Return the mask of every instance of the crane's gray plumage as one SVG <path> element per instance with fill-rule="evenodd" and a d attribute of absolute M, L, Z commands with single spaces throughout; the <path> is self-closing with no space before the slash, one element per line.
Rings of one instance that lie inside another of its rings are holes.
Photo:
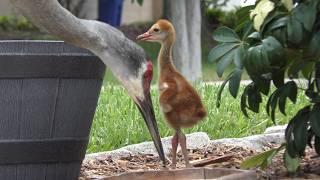
<path fill-rule="evenodd" d="M 144 118 L 152 137 L 158 152 L 163 162 L 165 162 L 163 150 L 155 119 L 149 91 L 145 92 L 144 79 L 144 74 L 147 69 L 147 61 L 146 56 L 142 48 L 138 46 L 132 41 L 126 38 L 123 33 L 109 25 L 97 21 L 80 19 L 71 14 L 71 13 L 60 5 L 57 0 L 11 0 L 12 4 L 35 25 L 41 29 L 69 43 L 79 47 L 88 49 L 100 58 L 104 63 L 113 73 L 127 90 L 127 91 L 137 104 Z"/>
<path fill-rule="evenodd" d="M 76 46 L 88 49 L 98 56 L 112 71 L 114 74 L 123 76 L 127 73 L 134 73 L 135 76 L 139 70 L 139 66 L 146 61 L 145 54 L 141 47 L 138 46 L 133 42 L 124 36 L 122 32 L 107 24 L 96 21 L 80 19 L 71 14 L 71 13 L 62 7 L 60 5 L 57 0 L 10 0 L 18 10 L 35 24 L 39 28 L 67 42 Z M 129 67 L 131 70 L 123 69 L 123 67 Z M 115 60 L 117 59 L 122 59 L 121 62 Z M 122 67 L 119 63 L 124 63 Z M 125 71 L 123 72 L 117 72 L 119 71 Z"/>

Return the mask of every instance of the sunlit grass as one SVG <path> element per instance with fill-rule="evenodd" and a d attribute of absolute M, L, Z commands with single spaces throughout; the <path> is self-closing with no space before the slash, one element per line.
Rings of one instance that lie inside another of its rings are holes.
<path fill-rule="evenodd" d="M 95 152 L 115 149 L 130 144 L 151 140 L 148 131 L 140 114 L 133 102 L 121 86 L 113 85 L 105 85 L 102 89 L 91 132 L 90 141 L 88 148 L 88 152 Z M 261 114 L 256 114 L 250 113 L 250 118 L 246 118 L 242 113 L 240 109 L 240 98 L 235 99 L 231 97 L 227 91 L 223 93 L 221 106 L 218 110 L 216 107 L 216 99 L 218 87 L 213 85 L 197 85 L 198 91 L 202 97 L 208 112 L 208 116 L 205 121 L 194 127 L 184 131 L 187 133 L 202 131 L 208 133 L 211 139 L 231 137 L 242 137 L 263 132 L 268 127 L 272 125 L 270 118 L 268 117 L 264 108 L 265 102 L 265 97 L 264 102 L 260 108 Z M 288 122 L 289 118 L 293 116 L 307 101 L 306 97 L 301 92 L 298 97 L 297 104 L 287 103 L 287 117 L 277 112 L 276 117 L 276 122 L 281 125 Z M 152 94 L 156 116 L 162 138 L 163 137 L 172 135 L 171 129 L 165 123 L 165 121 L 160 112 L 157 100 L 158 94 L 156 88 L 152 88 Z M 242 86 L 241 91 L 244 90 Z"/>

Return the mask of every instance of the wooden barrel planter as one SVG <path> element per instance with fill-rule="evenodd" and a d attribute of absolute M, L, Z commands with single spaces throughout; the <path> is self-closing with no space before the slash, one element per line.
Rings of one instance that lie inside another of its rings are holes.
<path fill-rule="evenodd" d="M 100 91 L 105 70 L 104 64 L 95 56 L 86 50 L 74 47 L 58 41 L 0 41 L 0 179 L 7 180 L 69 180 L 78 178 L 82 161 L 85 155 L 90 130 Z"/>

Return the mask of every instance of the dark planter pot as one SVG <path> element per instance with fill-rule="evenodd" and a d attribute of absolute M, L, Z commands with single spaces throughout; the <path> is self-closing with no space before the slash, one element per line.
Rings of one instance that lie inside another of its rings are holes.
<path fill-rule="evenodd" d="M 58 41 L 0 41 L 0 179 L 7 180 L 18 180 L 22 179 L 29 180 L 64 180 L 77 179 L 82 161 L 85 155 L 89 134 L 99 95 L 105 70 L 104 64 L 95 56 L 86 50 L 77 48 Z"/>

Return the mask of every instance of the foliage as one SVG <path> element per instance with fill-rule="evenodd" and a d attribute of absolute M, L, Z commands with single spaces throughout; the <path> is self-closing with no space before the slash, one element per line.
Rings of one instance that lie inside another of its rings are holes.
<path fill-rule="evenodd" d="M 284 145 L 282 145 L 278 148 L 271 149 L 260 154 L 256 156 L 250 157 L 252 158 L 247 159 L 241 163 L 240 168 L 245 169 L 247 169 L 255 166 L 258 165 L 263 169 L 264 169 L 269 165 L 271 164 L 272 160 L 273 157 L 280 151 L 284 148 Z"/>
<path fill-rule="evenodd" d="M 206 7 L 211 8 L 217 9 L 223 7 L 221 6 L 225 6 L 230 0 L 222 0 L 224 1 L 218 0 L 203 0 L 203 4 L 204 3 Z"/>
<path fill-rule="evenodd" d="M 20 16 L 22 17 L 10 16 L 0 16 L 0 30 L 5 31 L 23 30 L 34 30 L 36 29 L 35 26 L 33 26 L 31 22 L 26 19 L 27 18 Z"/>
<path fill-rule="evenodd" d="M 135 1 L 137 1 L 137 2 L 141 7 L 143 4 L 143 0 L 135 0 L 131 0 L 131 3 L 135 3 Z"/>
<path fill-rule="evenodd" d="M 80 18 L 85 18 L 86 14 L 82 14 L 85 12 L 82 11 L 85 3 L 87 1 L 85 0 L 58 0 L 59 3 L 65 8 L 71 12 L 71 13 Z"/>
<path fill-rule="evenodd" d="M 204 13 L 205 19 L 208 23 L 213 24 L 220 24 L 228 27 L 233 28 L 236 26 L 238 19 L 238 18 L 236 15 L 235 11 L 230 11 L 226 12 L 220 9 L 216 8 L 207 8 Z"/>
<path fill-rule="evenodd" d="M 94 152 L 111 150 L 135 143 L 139 143 L 145 141 L 151 141 L 149 133 L 139 112 L 134 103 L 128 95 L 123 87 L 119 85 L 115 85 L 105 80 L 106 82 L 101 91 L 100 96 L 92 127 L 88 152 Z M 259 133 L 263 133 L 266 128 L 272 125 L 268 120 L 268 116 L 266 112 L 258 114 L 249 113 L 252 118 L 249 120 L 242 114 L 239 106 L 240 98 L 234 100 L 231 96 L 227 96 L 227 92 L 223 92 L 223 96 L 225 97 L 225 101 L 221 102 L 221 107 L 219 110 L 215 108 L 215 101 L 219 89 L 219 85 L 205 84 L 196 85 L 197 90 L 201 96 L 208 111 L 208 117 L 203 121 L 194 127 L 186 129 L 184 133 L 201 132 L 207 132 L 211 139 L 239 137 L 247 136 Z M 174 133 L 166 124 L 159 107 L 157 99 L 159 96 L 155 84 L 151 89 L 151 94 L 155 110 L 156 119 L 158 120 L 158 126 L 162 137 L 170 136 Z M 289 116 L 293 115 L 296 111 L 307 103 L 307 99 L 300 93 L 296 100 L 302 103 L 298 106 L 293 106 L 286 110 Z M 281 118 L 277 121 L 282 124 L 288 121 L 288 118 L 278 113 L 275 114 Z M 240 93 L 244 90 L 244 86 L 240 86 Z M 262 101 L 266 101 L 265 97 Z"/>
<path fill-rule="evenodd" d="M 243 17 L 239 22 L 237 27 L 233 29 L 225 27 L 220 27 L 214 32 L 213 38 L 220 43 L 209 53 L 209 60 L 217 63 L 217 74 L 221 77 L 226 68 L 233 63 L 234 69 L 228 76 L 218 95 L 217 105 L 219 106 L 221 102 L 221 93 L 227 82 L 229 82 L 229 91 L 233 97 L 237 96 L 242 73 L 246 71 L 253 82 L 246 86 L 241 96 L 241 110 L 248 117 L 248 109 L 258 114 L 260 110 L 259 106 L 262 102 L 263 96 L 267 96 L 266 111 L 275 124 L 275 113 L 277 109 L 286 116 L 286 102 L 290 100 L 293 104 L 297 102 L 297 95 L 300 90 L 309 98 L 309 103 L 304 107 L 297 111 L 296 115 L 291 118 L 285 133 L 286 144 L 285 165 L 289 171 L 294 171 L 298 169 L 296 165 L 299 160 L 299 157 L 303 156 L 306 146 L 314 147 L 320 155 L 320 60 L 320 2 L 317 0 L 306 0 L 300 1 L 294 8 L 292 0 L 261 0 L 256 2 L 255 6 L 244 7 L 236 12 Z M 306 85 L 298 84 L 295 78 L 299 78 L 307 81 Z M 275 84 L 275 90 L 270 94 L 271 83 Z M 289 80 L 285 81 L 286 76 Z"/>

